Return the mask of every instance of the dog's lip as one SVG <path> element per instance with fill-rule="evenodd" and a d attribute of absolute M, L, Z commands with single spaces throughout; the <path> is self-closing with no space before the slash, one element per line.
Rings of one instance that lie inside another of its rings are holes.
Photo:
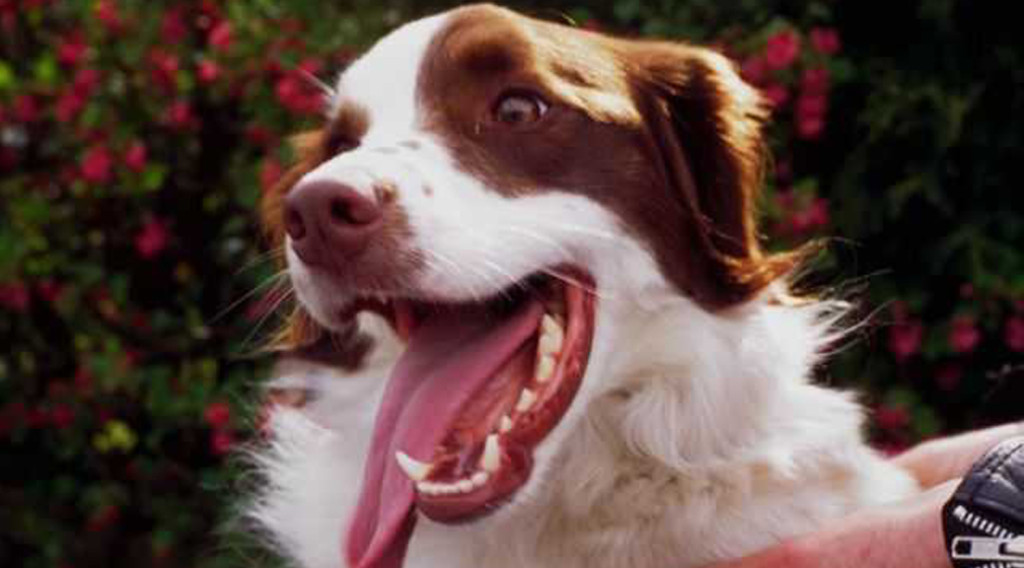
<path fill-rule="evenodd" d="M 553 356 L 547 326 L 558 326 L 552 319 L 545 320 L 535 339 L 526 343 L 501 372 L 506 374 L 489 383 L 491 391 L 502 389 L 496 396 L 492 391 L 483 396 L 489 400 L 463 410 L 462 426 L 454 426 L 446 442 L 439 447 L 430 463 L 421 463 L 405 455 L 395 457 L 416 485 L 416 503 L 421 512 L 436 521 L 450 523 L 470 521 L 495 510 L 510 500 L 528 480 L 532 471 L 534 450 L 561 421 L 580 387 L 589 357 L 594 328 L 594 312 L 593 277 L 578 268 L 561 267 L 559 273 L 566 276 L 559 287 L 564 295 L 563 320 L 561 345 L 549 377 L 541 382 L 535 372 L 523 378 L 520 366 L 536 370 L 533 357 Z M 543 341 L 547 351 L 540 353 Z"/>

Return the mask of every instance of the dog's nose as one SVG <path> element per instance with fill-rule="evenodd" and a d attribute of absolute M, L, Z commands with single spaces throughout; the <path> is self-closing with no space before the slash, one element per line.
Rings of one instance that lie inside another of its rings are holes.
<path fill-rule="evenodd" d="M 285 197 L 285 228 L 292 241 L 292 246 L 303 261 L 309 264 L 328 264 L 333 257 L 350 257 L 362 251 L 382 225 L 382 210 L 374 198 L 365 196 L 355 189 L 342 183 L 328 180 L 316 180 L 308 182 L 301 182 Z"/>

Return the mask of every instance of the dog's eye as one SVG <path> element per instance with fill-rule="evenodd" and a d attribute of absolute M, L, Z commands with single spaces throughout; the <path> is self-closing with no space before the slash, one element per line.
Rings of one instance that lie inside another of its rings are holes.
<path fill-rule="evenodd" d="M 500 123 L 509 126 L 518 126 L 531 124 L 543 117 L 549 108 L 548 104 L 538 96 L 530 93 L 512 92 L 501 97 L 496 104 L 493 111 L 495 120 Z"/>

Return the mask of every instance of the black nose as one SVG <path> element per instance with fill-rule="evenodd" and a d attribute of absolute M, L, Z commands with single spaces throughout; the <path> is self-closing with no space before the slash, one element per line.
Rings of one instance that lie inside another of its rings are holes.
<path fill-rule="evenodd" d="M 318 180 L 309 182 L 301 182 L 289 192 L 285 199 L 285 227 L 296 253 L 308 264 L 327 264 L 331 258 L 354 256 L 363 250 L 382 226 L 382 210 L 375 200 L 342 183 L 328 180 Z"/>

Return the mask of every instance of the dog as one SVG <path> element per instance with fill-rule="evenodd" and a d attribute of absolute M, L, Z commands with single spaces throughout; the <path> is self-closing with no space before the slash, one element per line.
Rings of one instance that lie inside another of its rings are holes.
<path fill-rule="evenodd" d="M 322 129 L 297 137 L 298 162 L 266 196 L 262 213 L 273 242 L 282 248 L 298 305 L 278 341 L 283 353 L 269 390 L 290 403 L 275 405 L 269 422 L 270 442 L 254 456 L 265 480 L 248 513 L 274 547 L 303 567 L 694 567 L 746 555 L 862 507 L 900 499 L 918 490 L 912 478 L 874 453 L 861 437 L 863 411 L 852 395 L 812 384 L 812 370 L 844 334 L 843 302 L 793 293 L 791 282 L 810 249 L 768 254 L 758 241 L 754 210 L 764 160 L 762 128 L 768 114 L 759 93 L 741 80 L 729 59 L 707 48 L 673 42 L 623 39 L 528 17 L 492 5 L 472 5 L 406 24 L 386 36 L 339 76 Z"/>

